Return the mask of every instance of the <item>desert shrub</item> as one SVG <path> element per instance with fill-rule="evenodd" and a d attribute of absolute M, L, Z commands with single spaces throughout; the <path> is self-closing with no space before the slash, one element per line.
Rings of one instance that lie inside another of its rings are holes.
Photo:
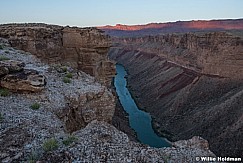
<path fill-rule="evenodd" d="M 74 77 L 73 76 L 72 73 L 68 72 L 65 76 L 65 77 L 70 78 Z"/>
<path fill-rule="evenodd" d="M 40 104 L 38 103 L 34 103 L 29 107 L 34 110 L 38 110 L 40 108 Z"/>
<path fill-rule="evenodd" d="M 0 56 L 0 61 L 9 60 L 10 60 L 10 59 L 4 56 Z"/>
<path fill-rule="evenodd" d="M 9 95 L 9 90 L 5 88 L 0 88 L 0 96 L 1 96 L 5 97 Z"/>
<path fill-rule="evenodd" d="M 5 51 L 6 55 L 7 54 L 11 53 L 9 51 Z"/>
<path fill-rule="evenodd" d="M 63 72 L 67 72 L 67 68 L 68 67 L 65 66 L 61 67 L 61 68 Z"/>
<path fill-rule="evenodd" d="M 40 154 L 36 151 L 32 151 L 28 157 L 28 162 L 31 163 L 36 163 L 40 158 Z"/>
<path fill-rule="evenodd" d="M 44 151 L 46 152 L 56 150 L 58 147 L 58 143 L 56 139 L 52 138 L 47 140 L 43 143 L 43 147 L 42 145 Z"/>
<path fill-rule="evenodd" d="M 65 77 L 63 79 L 64 84 L 65 83 L 71 83 L 71 80 L 69 78 Z"/>
<path fill-rule="evenodd" d="M 69 136 L 68 138 L 62 141 L 62 143 L 66 146 L 67 146 L 76 141 L 77 141 L 77 138 L 74 136 Z"/>

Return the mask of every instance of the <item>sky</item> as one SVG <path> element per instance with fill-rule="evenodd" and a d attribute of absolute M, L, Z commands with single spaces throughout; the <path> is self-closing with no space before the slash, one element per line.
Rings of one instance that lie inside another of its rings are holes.
<path fill-rule="evenodd" d="M 0 24 L 11 23 L 29 23 L 33 22 L 62 25 L 77 26 L 81 27 L 110 25 L 121 24 L 131 25 L 152 23 L 181 21 L 194 20 L 228 19 L 232 19 L 243 18 L 243 0 L 0 0 Z"/>

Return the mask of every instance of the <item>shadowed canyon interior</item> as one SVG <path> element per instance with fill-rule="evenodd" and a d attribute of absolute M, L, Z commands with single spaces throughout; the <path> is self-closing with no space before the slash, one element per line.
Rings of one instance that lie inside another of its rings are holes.
<path fill-rule="evenodd" d="M 173 141 L 183 139 L 187 139 L 195 135 L 201 136 L 209 141 L 210 149 L 218 156 L 242 156 L 243 111 L 243 39 L 234 33 L 220 32 L 203 33 L 173 34 L 154 36 L 114 38 L 114 46 L 110 49 L 109 54 L 110 58 L 125 66 L 128 71 L 128 86 L 139 105 L 152 115 L 154 119 L 154 128 L 156 128 L 157 132 Z"/>

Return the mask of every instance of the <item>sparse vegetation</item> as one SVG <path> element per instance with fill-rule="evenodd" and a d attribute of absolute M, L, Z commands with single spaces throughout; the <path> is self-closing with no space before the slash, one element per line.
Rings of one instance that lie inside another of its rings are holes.
<path fill-rule="evenodd" d="M 75 136 L 69 136 L 68 138 L 62 141 L 62 143 L 66 146 L 68 146 L 74 142 L 78 140 L 77 139 Z"/>
<path fill-rule="evenodd" d="M 61 67 L 61 68 L 63 72 L 67 72 L 67 68 L 68 67 L 65 66 Z"/>
<path fill-rule="evenodd" d="M 36 163 L 36 160 L 37 162 L 40 158 L 40 154 L 36 151 L 32 151 L 28 158 L 28 162 L 31 163 Z"/>
<path fill-rule="evenodd" d="M 58 143 L 56 139 L 52 138 L 47 140 L 46 140 L 43 145 L 43 150 L 46 152 L 56 150 L 58 147 Z"/>
<path fill-rule="evenodd" d="M 9 95 L 9 90 L 5 88 L 0 88 L 0 96 L 1 96 L 5 97 Z"/>
<path fill-rule="evenodd" d="M 35 103 L 31 105 L 30 108 L 34 110 L 38 110 L 40 108 L 40 104 L 39 103 Z"/>
<path fill-rule="evenodd" d="M 70 78 L 74 77 L 73 76 L 72 73 L 68 72 L 65 76 L 65 77 Z"/>
<path fill-rule="evenodd" d="M 4 56 L 0 56 L 0 61 L 9 60 L 10 60 L 10 59 Z"/>
<path fill-rule="evenodd" d="M 164 162 L 167 163 L 168 163 L 171 158 L 169 155 L 164 155 L 163 158 Z"/>
<path fill-rule="evenodd" d="M 64 83 L 71 83 L 71 82 L 70 78 L 64 77 L 63 80 Z"/>

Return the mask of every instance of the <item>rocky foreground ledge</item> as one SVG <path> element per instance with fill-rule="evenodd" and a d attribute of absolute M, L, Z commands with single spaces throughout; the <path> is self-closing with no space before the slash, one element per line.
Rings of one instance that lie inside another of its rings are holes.
<path fill-rule="evenodd" d="M 0 79 L 1 83 L 0 110 L 0 161 L 5 163 L 10 162 L 70 162 L 195 162 L 196 157 L 201 156 L 207 156 L 216 157 L 209 149 L 207 141 L 199 137 L 195 137 L 187 141 L 181 141 L 174 143 L 174 146 L 170 148 L 152 148 L 129 140 L 128 136 L 110 124 L 115 110 L 115 99 L 111 92 L 104 86 L 96 82 L 94 78 L 81 71 L 78 71 L 70 67 L 64 67 L 61 65 L 50 65 L 43 63 L 32 54 L 9 47 L 7 40 L 1 40 L 0 51 Z"/>

